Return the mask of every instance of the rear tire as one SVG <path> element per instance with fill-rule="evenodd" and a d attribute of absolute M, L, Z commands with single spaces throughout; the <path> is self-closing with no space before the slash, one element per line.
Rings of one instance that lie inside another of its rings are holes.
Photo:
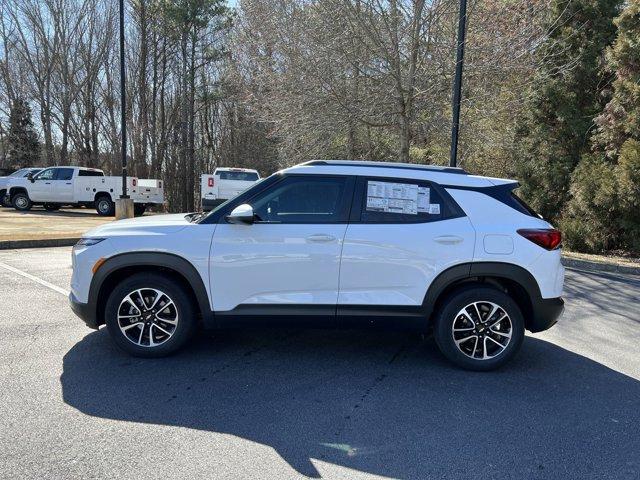
<path fill-rule="evenodd" d="M 135 205 L 134 203 L 134 216 L 141 216 L 145 213 L 146 207 L 146 205 L 144 204 L 140 204 L 136 203 Z"/>
<path fill-rule="evenodd" d="M 177 351 L 189 341 L 196 329 L 196 318 L 191 299 L 182 285 L 170 278 L 155 274 L 141 273 L 127 278 L 115 287 L 107 300 L 105 308 L 105 322 L 110 335 L 118 347 L 133 356 L 151 358 L 167 356 Z"/>
<path fill-rule="evenodd" d="M 26 193 L 22 192 L 14 194 L 11 201 L 14 208 L 19 211 L 28 211 L 32 208 L 33 204 Z"/>
<path fill-rule="evenodd" d="M 46 211 L 50 211 L 50 212 L 59 210 L 61 208 L 60 205 L 52 204 L 44 204 L 44 208 Z"/>
<path fill-rule="evenodd" d="M 115 204 L 108 195 L 100 195 L 95 201 L 95 206 L 97 213 L 101 216 L 115 216 Z"/>
<path fill-rule="evenodd" d="M 456 290 L 445 299 L 435 318 L 434 334 L 437 345 L 445 357 L 458 366 L 468 370 L 487 371 L 499 368 L 513 358 L 520 348 L 524 338 L 524 319 L 516 302 L 505 293 L 495 288 L 475 285 Z"/>

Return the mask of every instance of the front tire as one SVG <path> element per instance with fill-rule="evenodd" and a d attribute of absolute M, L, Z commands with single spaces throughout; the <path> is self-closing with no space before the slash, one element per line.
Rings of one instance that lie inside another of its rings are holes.
<path fill-rule="evenodd" d="M 19 211 L 28 211 L 32 208 L 33 204 L 26 193 L 20 192 L 15 194 L 12 198 L 12 204 L 15 209 Z"/>
<path fill-rule="evenodd" d="M 151 358 L 167 356 L 175 352 L 187 343 L 194 333 L 196 324 L 195 312 L 190 297 L 180 284 L 172 279 L 154 274 L 141 273 L 128 278 L 115 287 L 108 299 L 105 308 L 105 322 L 110 335 L 119 348 L 134 356 Z"/>
<path fill-rule="evenodd" d="M 487 371 L 499 368 L 513 358 L 520 348 L 524 338 L 524 319 L 516 302 L 504 292 L 494 288 L 475 285 L 459 289 L 447 297 L 436 315 L 434 332 L 437 345 L 445 357 L 458 366 L 468 370 Z"/>

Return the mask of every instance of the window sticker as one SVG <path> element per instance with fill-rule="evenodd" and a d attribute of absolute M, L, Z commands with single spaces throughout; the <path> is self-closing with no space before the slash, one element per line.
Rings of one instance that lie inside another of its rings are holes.
<path fill-rule="evenodd" d="M 366 207 L 367 211 L 375 211 L 389 213 L 395 213 L 413 215 L 417 215 L 418 211 L 418 186 L 414 184 L 397 183 L 376 181 L 367 181 L 367 200 Z"/>
<path fill-rule="evenodd" d="M 430 187 L 418 187 L 417 208 L 417 213 L 430 213 Z"/>
<path fill-rule="evenodd" d="M 428 213 L 434 215 L 439 215 L 440 213 L 440 204 L 430 204 L 429 206 Z"/>

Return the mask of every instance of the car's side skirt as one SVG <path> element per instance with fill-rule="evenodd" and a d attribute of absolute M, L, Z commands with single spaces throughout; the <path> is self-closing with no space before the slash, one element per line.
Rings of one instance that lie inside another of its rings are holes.
<path fill-rule="evenodd" d="M 252 327 L 284 327 L 307 328 L 375 328 L 401 330 L 411 330 L 426 331 L 428 323 L 421 306 L 369 305 L 330 305 L 302 304 L 253 304 L 239 306 L 230 311 L 214 312 L 216 326 L 222 329 Z"/>

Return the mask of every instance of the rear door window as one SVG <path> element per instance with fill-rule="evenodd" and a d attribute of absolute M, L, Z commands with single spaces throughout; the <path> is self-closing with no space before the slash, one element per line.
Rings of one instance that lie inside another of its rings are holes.
<path fill-rule="evenodd" d="M 355 215 L 352 215 L 352 221 L 359 221 L 365 223 L 424 223 L 464 216 L 462 211 L 448 194 L 438 185 L 428 181 L 397 178 L 384 178 L 368 177 L 359 179 L 354 206 Z"/>
<path fill-rule="evenodd" d="M 56 174 L 56 180 L 71 180 L 73 176 L 73 173 L 74 169 L 72 168 L 58 168 Z"/>
<path fill-rule="evenodd" d="M 104 176 L 103 172 L 96 170 L 79 170 L 78 175 L 79 176 L 100 176 L 100 177 Z"/>

